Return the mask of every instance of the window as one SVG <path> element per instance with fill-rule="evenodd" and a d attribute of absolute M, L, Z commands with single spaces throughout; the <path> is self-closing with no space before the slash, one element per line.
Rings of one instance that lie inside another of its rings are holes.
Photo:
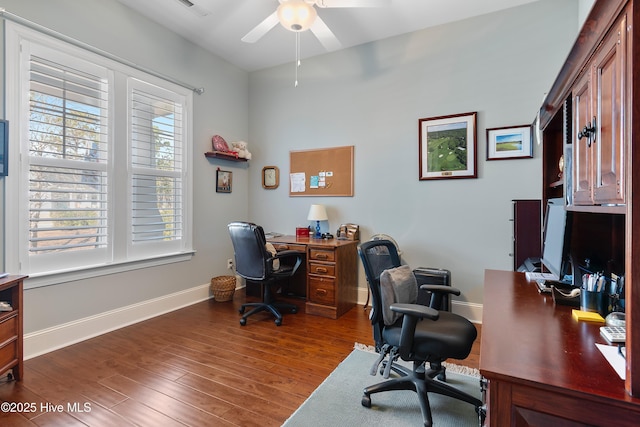
<path fill-rule="evenodd" d="M 37 277 L 72 271 L 91 270 L 96 273 L 106 266 L 133 264 L 150 259 L 166 258 L 191 252 L 189 124 L 192 92 L 108 59 L 11 23 L 7 23 L 6 49 L 7 55 L 7 82 L 13 88 L 7 91 L 8 105 L 20 106 L 13 112 L 12 143 L 20 148 L 13 158 L 20 164 L 19 172 L 10 175 L 6 187 L 12 208 L 5 218 L 19 227 L 7 227 L 7 237 L 17 241 L 19 249 L 7 257 L 7 268 Z"/>

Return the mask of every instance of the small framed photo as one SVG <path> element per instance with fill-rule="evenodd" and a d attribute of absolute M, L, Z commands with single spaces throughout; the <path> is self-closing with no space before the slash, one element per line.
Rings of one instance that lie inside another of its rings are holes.
<path fill-rule="evenodd" d="M 494 128 L 487 129 L 487 160 L 501 160 L 506 159 L 529 158 L 533 158 L 532 131 L 532 125 L 517 126 Z"/>
<path fill-rule="evenodd" d="M 477 112 L 419 119 L 419 180 L 462 178 L 477 178 L 477 153 L 476 130 Z"/>
<path fill-rule="evenodd" d="M 221 193 L 232 193 L 232 171 L 225 171 L 218 169 L 216 173 L 216 192 Z"/>

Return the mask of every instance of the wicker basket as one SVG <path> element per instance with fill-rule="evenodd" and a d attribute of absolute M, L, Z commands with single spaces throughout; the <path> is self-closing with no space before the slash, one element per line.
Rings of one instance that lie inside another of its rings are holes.
<path fill-rule="evenodd" d="M 235 290 L 236 282 L 236 278 L 233 276 L 219 276 L 211 279 L 211 289 L 213 293 L 215 301 L 219 302 L 232 301 Z"/>

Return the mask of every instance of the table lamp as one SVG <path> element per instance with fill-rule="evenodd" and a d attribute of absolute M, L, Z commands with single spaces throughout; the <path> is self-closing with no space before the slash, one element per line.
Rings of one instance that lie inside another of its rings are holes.
<path fill-rule="evenodd" d="M 317 204 L 313 204 L 310 208 L 307 219 L 311 221 L 316 221 L 316 225 L 314 238 L 321 238 L 320 227 L 320 221 L 324 221 L 328 219 L 327 213 L 324 205 Z"/>

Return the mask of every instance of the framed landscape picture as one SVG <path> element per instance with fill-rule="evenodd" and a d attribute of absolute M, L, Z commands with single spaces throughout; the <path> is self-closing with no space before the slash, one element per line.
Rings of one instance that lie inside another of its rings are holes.
<path fill-rule="evenodd" d="M 487 160 L 517 159 L 518 158 L 533 158 L 532 131 L 532 125 L 517 126 L 494 128 L 487 129 Z"/>
<path fill-rule="evenodd" d="M 477 178 L 477 148 L 476 133 L 477 112 L 419 119 L 419 180 L 462 178 Z"/>

